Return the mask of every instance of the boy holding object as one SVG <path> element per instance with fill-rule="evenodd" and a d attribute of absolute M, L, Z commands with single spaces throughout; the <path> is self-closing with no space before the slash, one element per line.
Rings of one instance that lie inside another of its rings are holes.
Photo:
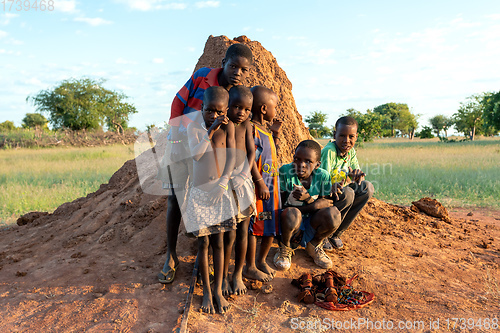
<path fill-rule="evenodd" d="M 354 118 L 349 116 L 345 116 L 338 119 L 335 125 L 335 130 L 333 134 L 335 140 L 330 141 L 321 151 L 321 167 L 326 170 L 330 174 L 332 185 L 332 191 L 331 195 L 335 205 L 341 213 L 342 222 L 338 229 L 329 237 L 329 241 L 325 241 L 325 249 L 332 249 L 332 247 L 339 249 L 344 247 L 340 237 L 344 231 L 348 228 L 361 210 L 372 196 L 374 191 L 373 185 L 368 181 L 364 180 L 365 173 L 360 170 L 359 164 L 354 147 L 357 139 L 358 124 Z"/>

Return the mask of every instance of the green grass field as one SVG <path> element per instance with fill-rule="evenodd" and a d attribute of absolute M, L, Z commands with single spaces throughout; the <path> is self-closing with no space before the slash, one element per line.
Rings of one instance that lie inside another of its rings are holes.
<path fill-rule="evenodd" d="M 376 190 L 375 196 L 387 202 L 408 205 L 413 201 L 425 196 L 436 198 L 448 207 L 490 207 L 496 209 L 500 209 L 500 137 L 472 142 L 448 143 L 441 143 L 434 140 L 423 140 L 385 139 L 366 144 L 357 149 L 359 161 L 369 180 L 373 182 Z M 52 211 L 60 205 L 97 190 L 101 184 L 107 183 L 112 174 L 116 171 L 128 160 L 134 158 L 133 146 L 125 146 L 121 145 L 90 148 L 20 149 L 0 151 L 0 224 L 13 223 L 20 215 L 32 211 Z M 327 140 L 320 140 L 324 145 Z"/>
<path fill-rule="evenodd" d="M 85 148 L 24 149 L 10 150 L 0 150 L 0 224 L 12 223 L 22 214 L 32 211 L 52 211 L 61 204 L 86 195 L 97 190 L 101 184 L 107 183 L 112 174 L 120 168 L 126 160 L 134 158 L 133 146 L 116 145 L 112 146 Z"/>
<path fill-rule="evenodd" d="M 376 190 L 375 197 L 387 202 L 408 205 L 422 197 L 429 196 L 438 200 L 448 207 L 485 207 L 500 208 L 500 137 L 484 139 L 472 142 L 440 143 L 437 139 L 431 140 L 384 139 L 365 144 L 356 150 L 361 168 L 367 175 L 367 179 L 373 182 Z M 327 140 L 320 141 L 323 145 Z"/>

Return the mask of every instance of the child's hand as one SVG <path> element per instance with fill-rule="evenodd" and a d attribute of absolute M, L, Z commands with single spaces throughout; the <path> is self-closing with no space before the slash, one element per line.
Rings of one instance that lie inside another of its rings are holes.
<path fill-rule="evenodd" d="M 340 181 L 342 182 L 337 182 L 332 184 L 331 196 L 335 198 L 335 202 L 339 200 L 339 194 L 342 194 L 342 190 L 345 183 L 345 180 Z"/>
<path fill-rule="evenodd" d="M 221 126 L 222 124 L 227 125 L 229 120 L 230 119 L 226 116 L 228 115 L 221 115 L 215 119 L 210 128 L 211 132 L 213 133 L 218 130 Z"/>
<path fill-rule="evenodd" d="M 333 205 L 333 200 L 328 199 L 324 198 L 319 198 L 321 199 L 318 199 L 312 203 L 314 209 L 317 210 L 325 208 L 332 207 Z"/>
<path fill-rule="evenodd" d="M 307 190 L 302 186 L 293 184 L 294 188 L 291 193 L 292 193 L 292 195 L 296 200 L 303 201 L 309 198 L 310 196 Z"/>
<path fill-rule="evenodd" d="M 263 180 L 261 179 L 255 183 L 256 187 L 256 190 L 258 198 L 262 200 L 268 200 L 270 197 L 270 193 L 268 188 Z"/>
<path fill-rule="evenodd" d="M 242 177 L 238 176 L 235 177 L 231 179 L 232 186 L 238 197 L 243 197 L 245 193 L 244 192 L 243 188 L 244 180 Z"/>
<path fill-rule="evenodd" d="M 349 168 L 349 172 L 348 176 L 355 182 L 356 182 L 359 186 L 362 180 L 363 182 L 365 175 L 366 174 L 359 169 L 357 169 L 353 170 L 350 166 Z"/>
<path fill-rule="evenodd" d="M 282 121 L 277 119 L 274 119 L 272 124 L 269 129 L 274 134 L 272 135 L 277 136 L 279 135 L 282 124 Z"/>
<path fill-rule="evenodd" d="M 215 205 L 219 203 L 222 200 L 223 194 L 226 191 L 221 186 L 217 185 L 208 193 L 210 203 L 213 205 Z"/>

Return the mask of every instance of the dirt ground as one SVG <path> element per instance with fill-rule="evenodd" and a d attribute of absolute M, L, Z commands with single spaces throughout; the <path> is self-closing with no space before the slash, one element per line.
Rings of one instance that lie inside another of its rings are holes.
<path fill-rule="evenodd" d="M 294 331 L 315 332 L 328 331 L 329 325 L 347 321 L 377 325 L 392 323 L 396 329 L 402 323 L 406 331 L 430 331 L 430 319 L 439 332 L 451 329 L 455 318 L 473 318 L 476 325 L 471 331 L 488 331 L 482 324 L 485 318 L 494 319 L 500 312 L 500 211 L 485 209 L 450 209 L 451 224 L 405 207 L 390 205 L 372 198 L 366 209 L 344 236 L 344 248 L 331 253 L 335 271 L 348 277 L 359 274 L 354 284 L 356 288 L 375 293 L 376 301 L 361 310 L 341 312 L 327 311 L 316 306 L 296 303 L 298 290 L 289 283 L 304 272 L 320 273 L 303 249 L 296 251 L 290 271 L 278 273 L 272 282 L 273 292 L 267 295 L 258 290 L 251 290 L 244 296 L 230 297 L 231 308 L 227 314 L 207 315 L 198 311 L 201 304 L 201 288 L 197 285 L 188 324 L 189 332 L 281 332 Z M 134 225 L 133 236 L 127 233 L 128 223 L 118 232 L 115 227 L 102 230 L 103 224 L 112 225 L 111 216 L 102 212 L 92 217 L 93 223 L 83 223 L 86 214 L 81 212 L 90 199 L 84 198 L 68 204 L 55 214 L 81 211 L 66 217 L 65 222 L 44 222 L 44 216 L 27 225 L 7 227 L 0 231 L 0 275 L 0 302 L 0 332 L 99 332 L 106 331 L 129 332 L 167 332 L 172 330 L 182 315 L 196 253 L 195 241 L 181 233 L 179 239 L 180 266 L 174 283 L 169 286 L 157 282 L 156 275 L 161 268 L 165 257 L 165 216 L 164 211 L 143 225 Z M 110 199 L 100 198 L 98 194 L 93 197 L 101 205 L 110 205 Z M 366 330 L 366 326 L 352 326 L 357 329 Z M 270 261 L 277 245 L 268 256 Z M 322 320 L 323 326 L 318 326 L 317 320 Z M 417 327 L 422 320 L 424 326 Z"/>

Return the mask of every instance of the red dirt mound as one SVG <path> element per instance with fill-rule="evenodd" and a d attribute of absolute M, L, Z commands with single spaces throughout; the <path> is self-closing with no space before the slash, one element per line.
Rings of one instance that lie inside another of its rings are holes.
<path fill-rule="evenodd" d="M 254 56 L 254 64 L 247 82 L 247 86 L 263 85 L 273 90 L 279 96 L 279 102 L 277 108 L 277 118 L 283 121 L 282 130 L 282 142 L 280 149 L 280 162 L 285 163 L 291 162 L 291 157 L 296 146 L 302 141 L 308 139 L 312 139 L 302 120 L 302 116 L 298 113 L 292 93 L 292 85 L 283 69 L 281 69 L 272 53 L 268 51 L 257 41 L 252 41 L 244 35 L 231 40 L 225 36 L 210 36 L 207 41 L 202 56 L 200 57 L 195 69 L 196 70 L 202 67 L 220 67 L 225 54 L 226 49 L 232 44 L 237 43 L 243 43 L 249 46 Z"/>

